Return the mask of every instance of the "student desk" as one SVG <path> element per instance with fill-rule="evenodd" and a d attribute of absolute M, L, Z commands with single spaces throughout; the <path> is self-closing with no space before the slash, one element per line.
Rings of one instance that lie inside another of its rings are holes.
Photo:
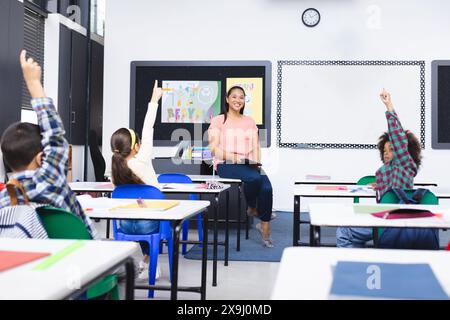
<path fill-rule="evenodd" d="M 274 300 L 323 300 L 328 299 L 333 279 L 332 268 L 339 261 L 373 262 L 382 263 L 428 263 L 447 294 L 450 295 L 450 274 L 447 269 L 450 264 L 450 253 L 443 251 L 421 250 L 419 255 L 416 250 L 359 249 L 335 248 L 321 248 L 292 247 L 284 249 L 271 298 Z"/>
<path fill-rule="evenodd" d="M 231 185 L 224 184 L 223 188 L 219 189 L 213 189 L 197 188 L 198 184 L 163 183 L 157 185 L 161 192 L 169 194 L 198 194 L 202 199 L 202 196 L 208 196 L 213 197 L 212 206 L 213 226 L 214 237 L 213 241 L 213 263 L 214 267 L 213 272 L 213 286 L 217 286 L 217 276 L 216 272 L 217 268 L 217 245 L 225 245 L 224 265 L 228 267 L 229 247 L 229 214 L 228 205 L 229 195 L 228 190 Z M 112 193 L 114 186 L 112 183 L 96 182 L 76 182 L 68 184 L 75 193 L 86 192 L 91 192 Z M 224 242 L 218 242 L 218 219 L 219 201 L 224 191 L 225 192 L 226 200 L 225 238 Z M 110 221 L 108 218 L 107 223 L 107 232 L 106 237 L 109 238 Z"/>
<path fill-rule="evenodd" d="M 45 257 L 0 273 L 0 299 L 40 300 L 61 299 L 69 299 L 76 298 L 84 292 L 91 285 L 108 274 L 112 274 L 120 265 L 125 265 L 126 271 L 126 299 L 134 299 L 134 264 L 131 257 L 140 247 L 134 242 L 123 242 L 84 240 L 82 246 L 62 258 L 45 270 L 32 270 L 49 256 Z M 0 242 L 0 250 L 10 251 L 39 252 L 54 254 L 77 241 L 74 240 L 32 239 L 10 239 L 2 238 Z"/>
<path fill-rule="evenodd" d="M 176 300 L 178 290 L 196 292 L 200 293 L 202 301 L 206 298 L 207 252 L 208 237 L 207 230 L 207 218 L 204 210 L 210 205 L 210 201 L 200 201 L 180 200 L 178 205 L 167 210 L 145 210 L 136 209 L 136 211 L 130 210 L 130 212 L 118 211 L 111 211 L 110 209 L 123 204 L 131 203 L 136 200 L 130 199 L 94 198 L 86 199 L 79 199 L 86 213 L 90 218 L 111 220 L 116 219 L 124 220 L 128 219 L 137 220 L 164 220 L 172 222 L 173 236 L 172 282 L 170 287 L 160 286 L 134 286 L 138 289 L 144 289 L 171 290 L 171 300 Z M 201 212 L 202 213 L 203 223 L 202 262 L 201 283 L 201 287 L 178 287 L 178 271 L 179 249 L 180 240 L 179 237 L 183 222 Z M 217 263 L 216 259 L 213 270 L 216 274 Z M 147 201 L 174 201 L 172 200 L 144 200 Z M 217 251 L 217 241 L 214 245 Z"/>
<path fill-rule="evenodd" d="M 337 203 L 333 204 L 315 203 L 309 205 L 310 213 L 310 221 L 313 237 L 311 245 L 316 246 L 320 245 L 320 227 L 324 226 L 331 227 L 370 227 L 374 228 L 385 227 L 433 228 L 442 229 L 446 229 L 450 228 L 450 207 L 439 205 L 416 205 L 394 204 L 372 204 L 368 205 L 362 204 L 347 204 Z M 410 218 L 412 219 L 384 219 L 372 216 L 370 213 L 355 213 L 355 209 L 359 207 L 366 207 L 369 206 L 375 208 L 377 213 L 394 207 L 399 208 L 413 208 L 429 210 L 434 213 L 440 213 L 443 217 Z"/>
<path fill-rule="evenodd" d="M 294 200 L 293 223 L 293 246 L 298 246 L 300 238 L 300 223 L 308 223 L 305 221 L 300 221 L 300 205 L 301 197 L 310 198 L 353 198 L 357 197 L 362 198 L 376 198 L 376 192 L 370 189 L 366 186 L 346 182 L 340 183 L 316 182 L 311 182 L 296 182 L 294 186 Z M 425 187 L 431 191 L 440 199 L 450 198 L 450 188 L 444 188 L 436 187 L 436 185 L 431 183 L 418 183 L 414 186 L 421 187 Z M 317 190 L 321 187 L 334 187 L 345 186 L 347 190 Z M 310 234 L 310 242 L 312 242 L 312 231 Z"/>

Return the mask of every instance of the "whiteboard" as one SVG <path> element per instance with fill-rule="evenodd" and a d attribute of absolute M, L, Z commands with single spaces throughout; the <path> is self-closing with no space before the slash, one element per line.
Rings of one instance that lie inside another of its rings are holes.
<path fill-rule="evenodd" d="M 420 140 L 423 148 L 425 147 L 425 90 L 424 61 L 278 61 L 277 139 L 279 147 L 363 148 L 367 149 L 376 148 L 377 139 L 388 128 L 385 114 L 386 108 L 379 98 L 379 94 L 384 88 L 390 92 L 393 104 L 404 129 L 412 131 Z"/>

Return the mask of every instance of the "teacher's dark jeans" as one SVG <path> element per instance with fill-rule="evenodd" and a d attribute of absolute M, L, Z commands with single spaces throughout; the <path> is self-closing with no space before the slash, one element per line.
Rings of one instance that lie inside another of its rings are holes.
<path fill-rule="evenodd" d="M 238 164 L 220 164 L 218 167 L 218 173 L 221 178 L 232 178 L 239 179 L 244 182 L 244 194 L 249 207 L 256 208 L 261 220 L 267 222 L 271 220 L 273 197 L 273 191 L 271 183 L 267 176 L 263 173 L 261 173 L 255 168 L 248 165 Z"/>

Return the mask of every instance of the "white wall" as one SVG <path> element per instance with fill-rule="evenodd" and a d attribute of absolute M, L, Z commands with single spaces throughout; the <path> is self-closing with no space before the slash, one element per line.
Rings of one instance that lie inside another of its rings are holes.
<path fill-rule="evenodd" d="M 442 0 L 358 0 L 324 0 L 320 1 L 266 0 L 234 0 L 222 1 L 200 0 L 191 1 L 179 0 L 107 0 L 106 8 L 104 106 L 103 135 L 107 140 L 118 127 L 129 125 L 130 61 L 135 60 L 271 60 L 273 64 L 272 95 L 272 148 L 263 151 L 263 162 L 274 186 L 274 209 L 293 210 L 292 187 L 294 180 L 304 179 L 306 174 L 326 174 L 335 179 L 348 179 L 355 180 L 361 176 L 374 173 L 381 164 L 376 150 L 300 150 L 278 149 L 276 145 L 276 102 L 277 60 L 426 60 L 426 148 L 423 153 L 423 165 L 416 180 L 437 182 L 449 186 L 447 170 L 450 151 L 431 150 L 431 85 L 430 60 L 450 58 L 450 43 L 448 35 L 450 28 L 450 1 Z M 315 7 L 321 12 L 321 23 L 315 28 L 305 28 L 300 19 L 301 14 L 307 7 Z M 105 160 L 110 158 L 109 148 L 104 148 Z"/>

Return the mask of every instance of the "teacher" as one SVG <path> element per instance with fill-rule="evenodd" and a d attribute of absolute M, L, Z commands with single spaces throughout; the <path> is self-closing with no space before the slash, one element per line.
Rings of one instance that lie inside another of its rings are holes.
<path fill-rule="evenodd" d="M 212 118 L 208 132 L 209 145 L 214 157 L 214 169 L 218 171 L 219 177 L 241 179 L 244 183 L 244 192 L 248 207 L 247 214 L 258 218 L 262 221 L 255 226 L 260 233 L 262 237 L 262 243 L 264 247 L 269 248 L 273 247 L 273 242 L 270 236 L 270 221 L 272 213 L 273 193 L 271 184 L 266 174 L 262 171 L 260 162 L 261 154 L 258 133 L 258 129 L 254 120 L 250 117 L 244 115 L 245 101 L 245 92 L 243 88 L 239 86 L 234 86 L 228 90 L 226 97 L 225 110 L 219 115 Z"/>

